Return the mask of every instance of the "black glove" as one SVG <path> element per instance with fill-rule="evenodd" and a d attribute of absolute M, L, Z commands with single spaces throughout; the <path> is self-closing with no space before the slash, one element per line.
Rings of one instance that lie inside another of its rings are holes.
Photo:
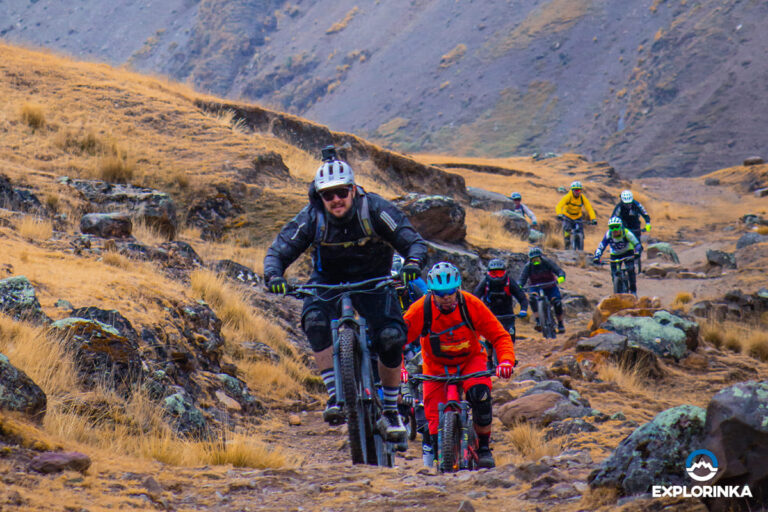
<path fill-rule="evenodd" d="M 418 263 L 414 262 L 410 262 L 403 266 L 401 273 L 403 282 L 406 285 L 411 282 L 419 278 L 421 274 L 421 269 Z"/>
<path fill-rule="evenodd" d="M 598 257 L 594 257 L 592 261 L 593 265 L 598 265 L 600 262 L 600 258 Z"/>
<path fill-rule="evenodd" d="M 276 294 L 286 294 L 288 286 L 286 279 L 280 276 L 275 276 L 270 279 L 267 286 L 269 292 Z"/>
<path fill-rule="evenodd" d="M 565 220 L 565 215 L 561 214 L 558 214 L 556 217 L 558 220 L 563 221 Z"/>
<path fill-rule="evenodd" d="M 589 224 L 592 225 L 597 225 L 597 220 L 595 219 L 593 219 L 589 221 Z"/>

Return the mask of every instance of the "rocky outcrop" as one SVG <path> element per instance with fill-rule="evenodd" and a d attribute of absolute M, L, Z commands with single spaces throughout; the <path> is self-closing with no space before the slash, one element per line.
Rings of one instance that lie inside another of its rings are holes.
<path fill-rule="evenodd" d="M 14 188 L 7 176 L 0 174 L 0 204 L 4 208 L 16 211 L 31 213 L 43 213 L 44 209 L 41 203 L 35 194 L 23 188 Z"/>
<path fill-rule="evenodd" d="M 39 386 L 22 371 L 13 366 L 5 355 L 0 354 L 0 410 L 14 411 L 23 413 L 36 421 L 41 422 L 46 412 L 47 400 L 46 395 Z"/>
<path fill-rule="evenodd" d="M 187 225 L 198 227 L 201 231 L 201 235 L 204 240 L 217 240 L 221 238 L 226 230 L 236 224 L 235 220 L 243 213 L 243 209 L 235 199 L 231 191 L 223 186 L 218 186 L 212 194 L 196 198 L 188 208 L 186 213 Z"/>
<path fill-rule="evenodd" d="M 253 159 L 251 167 L 240 171 L 240 173 L 245 183 L 262 183 L 266 177 L 282 179 L 286 179 L 290 178 L 290 173 L 288 168 L 280 154 L 272 151 L 269 151 L 258 155 Z"/>
<path fill-rule="evenodd" d="M 678 361 L 684 357 L 689 350 L 693 351 L 698 347 L 699 325 L 695 322 L 663 310 L 654 313 L 652 317 L 611 316 L 602 328 L 628 336 L 628 346 L 634 346 L 644 348 L 662 357 L 671 358 Z"/>
<path fill-rule="evenodd" d="M 116 184 L 95 180 L 72 179 L 65 177 L 59 181 L 77 190 L 85 201 L 89 212 L 123 212 L 136 221 L 143 222 L 170 239 L 174 238 L 178 229 L 178 222 L 175 205 L 172 199 L 168 194 L 157 190 L 126 184 Z"/>
<path fill-rule="evenodd" d="M 704 446 L 716 455 L 718 463 L 718 471 L 712 485 L 724 485 L 749 486 L 753 496 L 752 500 L 717 499 L 709 500 L 708 505 L 711 511 L 742 510 L 755 510 L 768 501 L 768 466 L 765 462 L 768 458 L 768 381 L 758 382 L 751 381 L 734 385 L 719 392 L 711 399 L 707 407 L 705 427 L 706 435 Z"/>
<path fill-rule="evenodd" d="M 523 238 L 527 238 L 530 230 L 528 223 L 522 215 L 511 210 L 505 209 L 493 214 L 501 220 L 505 229 L 511 233 L 519 236 Z"/>
<path fill-rule="evenodd" d="M 466 235 L 465 210 L 456 200 L 451 197 L 433 195 L 429 196 L 413 193 L 394 199 L 393 203 L 404 212 L 416 230 L 426 239 L 440 242 L 455 243 L 462 242 Z"/>
<path fill-rule="evenodd" d="M 508 197 L 503 194 L 486 190 L 481 188 L 467 186 L 467 194 L 470 199 L 470 206 L 487 210 L 491 210 L 510 209 L 514 207 L 514 202 Z"/>
<path fill-rule="evenodd" d="M 116 212 L 117 213 L 92 213 L 84 215 L 81 219 L 80 224 L 80 231 L 85 234 L 90 234 L 102 238 L 127 238 L 131 237 L 132 231 L 132 222 L 129 214 Z"/>
<path fill-rule="evenodd" d="M 230 279 L 245 284 L 253 286 L 260 284 L 261 278 L 251 269 L 234 261 L 227 259 L 216 261 L 213 265 L 214 270 L 220 274 L 224 275 Z"/>
<path fill-rule="evenodd" d="M 759 320 L 763 314 L 768 310 L 768 289 L 764 288 L 757 292 L 752 294 L 745 294 L 740 290 L 733 290 L 729 292 L 720 299 L 700 301 L 694 304 L 689 311 L 692 316 L 703 318 L 711 318 L 715 320 L 754 321 Z"/>
<path fill-rule="evenodd" d="M 706 251 L 706 257 L 707 261 L 710 265 L 734 269 L 736 268 L 736 259 L 734 254 L 719 250 L 710 250 L 712 249 Z"/>
<path fill-rule="evenodd" d="M 499 409 L 498 415 L 504 426 L 511 427 L 521 421 L 535 422 L 545 426 L 558 421 L 562 421 L 568 418 L 574 418 L 594 415 L 598 412 L 591 408 L 588 401 L 580 396 L 577 391 L 567 389 L 560 381 L 546 380 L 538 383 L 524 393 L 518 398 L 502 405 Z"/>
<path fill-rule="evenodd" d="M 435 264 L 441 261 L 446 261 L 455 264 L 462 274 L 462 285 L 465 290 L 471 290 L 479 281 L 483 277 L 485 270 L 483 266 L 481 258 L 476 253 L 460 247 L 428 241 L 427 242 L 427 257 L 424 265 L 425 273 Z"/>
<path fill-rule="evenodd" d="M 50 322 L 50 318 L 43 312 L 32 285 L 25 276 L 15 276 L 0 280 L 0 311 L 10 316 L 16 320 L 23 320 L 41 324 Z"/>
<path fill-rule="evenodd" d="M 91 465 L 91 459 L 87 455 L 77 452 L 45 452 L 33 458 L 29 465 L 30 470 L 45 474 L 58 473 L 64 471 L 75 471 L 85 473 Z"/>
<path fill-rule="evenodd" d="M 754 244 L 758 244 L 768 242 L 768 235 L 762 235 L 756 232 L 749 232 L 741 236 L 737 242 L 736 246 L 737 250 Z"/>
<path fill-rule="evenodd" d="M 648 259 L 661 259 L 679 264 L 679 259 L 676 253 L 670 244 L 666 243 L 656 243 L 648 246 L 645 252 Z"/>
<path fill-rule="evenodd" d="M 643 425 L 622 441 L 613 453 L 589 477 L 590 487 L 613 487 L 624 495 L 649 493 L 653 485 L 688 485 L 691 481 L 685 474 L 684 463 L 689 454 L 700 447 L 705 433 L 705 410 L 689 405 L 682 405 L 659 413 L 652 421 Z"/>
<path fill-rule="evenodd" d="M 642 297 L 638 298 L 631 294 L 615 294 L 604 298 L 599 303 L 593 313 L 593 317 L 587 328 L 591 331 L 598 329 L 609 317 L 620 312 L 625 315 L 638 316 L 652 316 L 654 312 L 659 310 L 660 306 L 660 301 L 656 298 Z"/>

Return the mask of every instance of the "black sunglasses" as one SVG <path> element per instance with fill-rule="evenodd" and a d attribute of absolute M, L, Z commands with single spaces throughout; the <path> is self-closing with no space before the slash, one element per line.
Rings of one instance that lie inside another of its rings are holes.
<path fill-rule="evenodd" d="M 351 191 L 351 187 L 344 187 L 320 192 L 320 195 L 324 201 L 328 202 L 333 201 L 334 197 L 338 197 L 340 199 L 346 199 L 349 195 Z"/>

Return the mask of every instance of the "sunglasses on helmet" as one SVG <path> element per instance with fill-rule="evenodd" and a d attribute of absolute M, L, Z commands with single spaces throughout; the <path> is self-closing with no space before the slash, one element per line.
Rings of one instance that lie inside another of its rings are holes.
<path fill-rule="evenodd" d="M 453 288 L 455 289 L 443 290 L 432 290 L 432 293 L 438 297 L 445 297 L 449 295 L 451 295 L 457 292 L 459 288 Z"/>
<path fill-rule="evenodd" d="M 346 199 L 349 195 L 351 191 L 351 187 L 345 187 L 341 188 L 337 188 L 320 192 L 320 196 L 324 201 L 328 202 L 333 201 L 334 197 L 338 197 L 340 199 Z"/>

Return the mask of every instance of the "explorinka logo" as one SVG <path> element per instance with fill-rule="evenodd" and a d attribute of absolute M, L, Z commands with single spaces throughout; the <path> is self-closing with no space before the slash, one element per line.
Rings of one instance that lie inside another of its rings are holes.
<path fill-rule="evenodd" d="M 698 482 L 706 482 L 715 477 L 718 471 L 718 462 L 716 457 L 711 451 L 704 449 L 700 449 L 691 453 L 686 460 L 686 472 L 690 478 Z"/>
<path fill-rule="evenodd" d="M 685 472 L 694 482 L 694 486 L 673 485 L 675 486 L 657 485 L 652 486 L 652 497 L 658 497 L 714 498 L 753 498 L 749 485 L 713 485 L 705 484 L 714 478 L 720 469 L 717 458 L 713 452 L 705 449 L 699 449 L 690 453 L 685 461 Z"/>

